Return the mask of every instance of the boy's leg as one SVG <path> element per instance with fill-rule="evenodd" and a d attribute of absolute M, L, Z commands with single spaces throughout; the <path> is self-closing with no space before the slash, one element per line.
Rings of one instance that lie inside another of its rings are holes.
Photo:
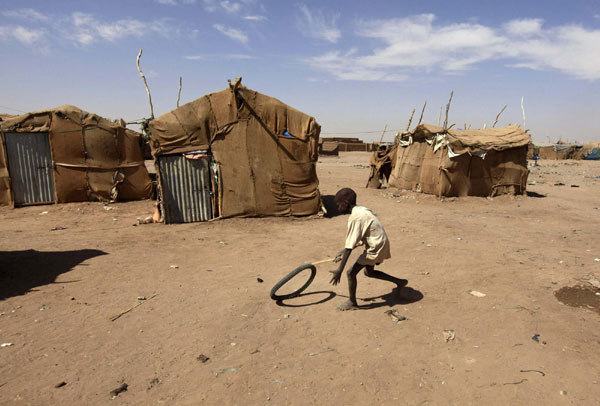
<path fill-rule="evenodd" d="M 391 282 L 396 284 L 399 290 L 407 285 L 408 281 L 405 279 L 400 279 L 392 276 L 380 271 L 374 269 L 374 265 L 366 265 L 365 274 L 368 277 L 377 279 Z"/>
<path fill-rule="evenodd" d="M 345 302 L 338 307 L 338 310 L 352 310 L 358 308 L 356 297 L 357 283 L 357 276 L 360 271 L 365 266 L 356 262 L 351 269 L 347 270 L 347 274 L 349 293 L 349 300 Z"/>

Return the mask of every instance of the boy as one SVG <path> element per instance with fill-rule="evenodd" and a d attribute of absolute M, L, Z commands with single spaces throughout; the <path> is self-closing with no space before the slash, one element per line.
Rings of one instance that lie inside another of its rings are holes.
<path fill-rule="evenodd" d="M 391 258 L 389 241 L 383 227 L 377 217 L 367 208 L 356 205 L 356 194 L 351 188 L 342 188 L 335 196 L 334 201 L 340 214 L 350 214 L 348 221 L 348 230 L 344 249 L 336 257 L 336 262 L 341 261 L 338 270 L 330 271 L 333 275 L 331 282 L 335 287 L 340 281 L 342 272 L 353 249 L 359 245 L 365 245 L 365 249 L 351 269 L 347 271 L 349 290 L 349 300 L 338 307 L 341 311 L 357 309 L 356 291 L 357 287 L 357 274 L 365 267 L 365 276 L 396 283 L 399 295 L 402 287 L 407 284 L 407 280 L 397 278 L 374 269 L 374 265 L 378 265 L 386 259 Z"/>

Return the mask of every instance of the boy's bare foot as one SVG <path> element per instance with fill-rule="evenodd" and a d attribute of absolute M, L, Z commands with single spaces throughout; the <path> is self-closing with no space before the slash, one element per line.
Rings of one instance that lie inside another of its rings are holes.
<path fill-rule="evenodd" d="M 345 302 L 338 306 L 337 310 L 339 311 L 343 311 L 354 310 L 358 309 L 358 306 L 353 303 L 353 302 L 349 300 Z"/>
<path fill-rule="evenodd" d="M 403 287 L 404 287 L 408 284 L 408 280 L 404 279 L 398 279 L 397 285 L 398 289 L 398 291 L 401 291 Z"/>

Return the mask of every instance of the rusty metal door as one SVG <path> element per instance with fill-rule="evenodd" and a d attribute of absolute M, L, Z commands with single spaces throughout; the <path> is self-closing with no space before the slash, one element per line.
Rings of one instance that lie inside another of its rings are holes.
<path fill-rule="evenodd" d="M 213 218 L 212 199 L 211 173 L 208 159 L 204 158 L 196 159 L 187 159 L 183 153 L 173 155 L 166 155 L 158 157 L 162 198 L 162 204 L 164 211 L 165 223 L 185 223 L 209 220 Z"/>
<path fill-rule="evenodd" d="M 48 133 L 5 133 L 8 165 L 15 205 L 21 205 L 51 203 L 55 202 L 55 192 L 51 154 Z"/>

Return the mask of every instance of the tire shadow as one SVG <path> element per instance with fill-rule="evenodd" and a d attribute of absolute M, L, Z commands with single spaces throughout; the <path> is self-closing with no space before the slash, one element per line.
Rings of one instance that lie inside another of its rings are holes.
<path fill-rule="evenodd" d="M 107 255 L 106 252 L 94 249 L 85 249 L 72 251 L 56 251 L 46 252 L 33 250 L 17 251 L 0 251 L 0 301 L 15 296 L 24 295 L 40 286 L 56 283 L 56 279 L 59 275 L 67 272 L 76 266 L 91 258 L 102 255 Z"/>
<path fill-rule="evenodd" d="M 304 293 L 299 295 L 292 298 L 286 299 L 277 300 L 276 303 L 278 306 L 285 307 L 290 307 L 295 308 L 304 307 L 321 304 L 329 301 L 337 296 L 335 292 L 331 291 L 314 291 L 316 292 Z M 308 303 L 297 304 L 289 303 L 289 301 L 296 300 L 303 297 L 307 296 L 316 295 L 320 294 L 326 294 L 327 296 L 317 301 Z"/>

